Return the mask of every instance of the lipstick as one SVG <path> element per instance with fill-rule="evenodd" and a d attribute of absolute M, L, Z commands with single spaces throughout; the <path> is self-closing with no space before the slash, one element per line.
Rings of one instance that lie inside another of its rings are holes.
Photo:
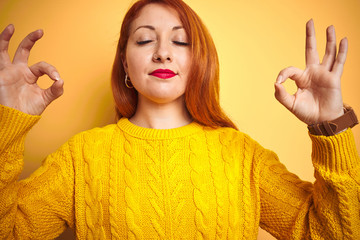
<path fill-rule="evenodd" d="M 150 73 L 150 75 L 163 79 L 166 79 L 174 77 L 174 76 L 178 74 L 176 74 L 172 71 L 168 69 L 157 69 Z"/>

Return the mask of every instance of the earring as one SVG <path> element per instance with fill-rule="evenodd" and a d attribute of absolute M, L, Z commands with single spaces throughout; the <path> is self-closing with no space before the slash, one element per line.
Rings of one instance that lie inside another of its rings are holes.
<path fill-rule="evenodd" d="M 128 82 L 130 82 L 131 83 L 130 78 L 129 80 L 127 73 L 125 76 L 125 83 L 126 87 L 130 89 L 135 87 L 131 84 L 129 85 Z"/>

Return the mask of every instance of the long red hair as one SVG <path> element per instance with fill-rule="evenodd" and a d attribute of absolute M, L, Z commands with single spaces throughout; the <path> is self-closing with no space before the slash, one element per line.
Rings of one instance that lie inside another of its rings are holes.
<path fill-rule="evenodd" d="M 191 68 L 187 85 L 185 92 L 185 102 L 187 109 L 194 121 L 206 126 L 213 127 L 229 127 L 237 129 L 234 123 L 229 119 L 220 106 L 219 101 L 219 65 L 217 52 L 213 41 L 207 29 L 197 14 L 185 3 L 181 0 L 139 0 L 128 11 L 123 20 L 116 54 L 113 66 L 111 84 L 116 107 L 117 118 L 125 117 L 129 118 L 135 114 L 138 98 L 136 89 L 126 87 L 124 82 L 125 76 L 125 71 L 122 62 L 122 58 L 126 56 L 126 48 L 130 33 L 130 26 L 133 21 L 138 15 L 141 9 L 148 4 L 153 3 L 164 4 L 176 10 L 190 41 L 192 57 L 192 61 Z"/>

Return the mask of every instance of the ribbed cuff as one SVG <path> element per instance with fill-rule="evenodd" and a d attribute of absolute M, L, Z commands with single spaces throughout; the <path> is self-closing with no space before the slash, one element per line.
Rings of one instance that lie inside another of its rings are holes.
<path fill-rule="evenodd" d="M 318 170 L 324 170 L 329 172 L 342 173 L 348 172 L 349 170 L 353 169 L 360 164 L 360 160 L 357 151 L 353 134 L 350 128 L 345 131 L 336 135 L 332 136 L 317 136 L 309 134 L 312 141 L 312 156 L 314 167 Z"/>
<path fill-rule="evenodd" d="M 15 109 L 0 105 L 0 151 L 8 148 L 14 141 L 18 141 L 22 142 L 22 144 L 15 144 L 11 147 L 19 148 L 23 148 L 23 143 L 24 139 L 29 130 L 33 127 L 40 118 L 40 116 L 35 116 L 24 113 Z M 11 149 L 14 150 L 16 149 Z"/>

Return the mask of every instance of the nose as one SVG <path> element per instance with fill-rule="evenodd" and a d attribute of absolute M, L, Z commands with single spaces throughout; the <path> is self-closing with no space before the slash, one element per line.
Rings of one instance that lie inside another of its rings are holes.
<path fill-rule="evenodd" d="M 162 63 L 167 62 L 172 62 L 173 57 L 171 51 L 171 46 L 169 46 L 169 43 L 165 41 L 159 41 L 153 55 L 153 61 L 156 62 Z"/>

